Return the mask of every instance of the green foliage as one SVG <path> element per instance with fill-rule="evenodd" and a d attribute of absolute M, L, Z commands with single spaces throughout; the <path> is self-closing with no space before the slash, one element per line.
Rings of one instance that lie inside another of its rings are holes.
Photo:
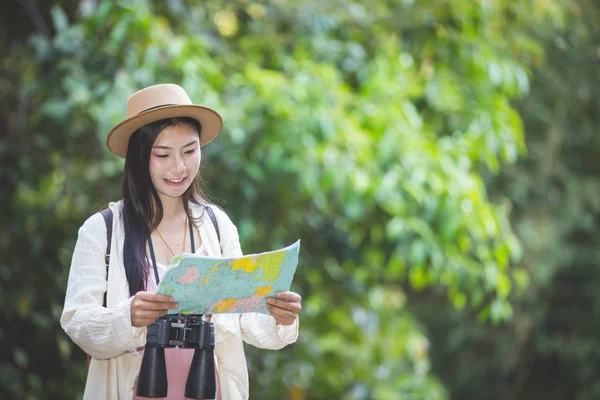
<path fill-rule="evenodd" d="M 536 32 L 545 45 L 546 63 L 536 67 L 529 95 L 517 103 L 527 134 L 528 157 L 487 182 L 493 196 L 509 196 L 513 205 L 512 224 L 521 240 L 525 257 L 521 265 L 528 273 L 520 278 L 530 282 L 526 292 L 512 301 L 515 311 L 513 320 L 503 326 L 487 328 L 474 324 L 468 313 L 449 311 L 440 298 L 423 300 L 410 309 L 428 326 L 433 349 L 445 349 L 440 352 L 432 352 L 433 371 L 447 384 L 453 398 L 468 398 L 474 393 L 485 393 L 487 399 L 594 399 L 600 397 L 598 358 L 598 274 L 600 226 L 599 181 L 600 166 L 597 155 L 600 148 L 598 137 L 600 94 L 597 83 L 599 79 L 598 54 L 600 8 L 594 2 L 576 1 L 567 6 L 567 29 L 551 32 Z"/>
<path fill-rule="evenodd" d="M 447 399 L 447 391 L 430 371 L 430 342 L 406 305 L 407 289 L 443 292 L 452 305 L 497 324 L 512 317 L 511 294 L 528 286 L 529 273 L 515 266 L 522 258 L 521 245 L 509 226 L 511 203 L 502 197 L 490 201 L 483 178 L 526 153 L 521 118 L 510 102 L 528 93 L 530 69 L 542 63 L 545 56 L 536 35 L 563 23 L 562 2 L 438 0 L 426 2 L 396 1 L 367 3 L 334 1 L 245 2 L 213 1 L 194 6 L 182 1 L 81 2 L 80 16 L 72 22 L 60 7 L 51 8 L 54 36 L 33 35 L 26 46 L 19 46 L 5 62 L 25 66 L 13 93 L 3 94 L 3 100 L 18 98 L 27 110 L 27 119 L 12 127 L 10 140 L 2 141 L 3 179 L 10 183 L 1 224 L 12 228 L 3 234 L 0 272 L 4 281 L 0 297 L 9 306 L 4 317 L 24 329 L 35 327 L 31 337 L 9 338 L 10 352 L 0 366 L 0 378 L 9 393 L 23 393 L 30 397 L 73 395 L 80 389 L 86 371 L 71 368 L 75 359 L 83 365 L 83 358 L 57 326 L 76 229 L 87 216 L 118 196 L 121 162 L 104 149 L 105 134 L 124 117 L 125 98 L 135 90 L 161 81 L 182 84 L 194 101 L 211 106 L 223 114 L 226 127 L 218 140 L 206 147 L 201 171 L 213 197 L 237 223 L 245 252 L 258 252 L 302 238 L 301 264 L 294 287 L 305 297 L 300 342 L 280 352 L 248 351 L 253 398 L 308 398 Z M 39 362 L 43 354 L 60 361 L 61 368 Z M 31 244 L 21 250 L 17 243 Z"/>

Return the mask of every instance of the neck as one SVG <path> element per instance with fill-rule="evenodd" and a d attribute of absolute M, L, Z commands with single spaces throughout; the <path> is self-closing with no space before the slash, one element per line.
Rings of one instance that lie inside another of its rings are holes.
<path fill-rule="evenodd" d="M 159 194 L 161 200 L 163 211 L 163 220 L 171 220 L 184 213 L 184 209 L 181 197 L 175 198 L 170 197 Z"/>

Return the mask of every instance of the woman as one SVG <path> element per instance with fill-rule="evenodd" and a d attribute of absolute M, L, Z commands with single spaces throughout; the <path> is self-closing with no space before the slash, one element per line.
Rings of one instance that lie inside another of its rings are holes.
<path fill-rule="evenodd" d="M 135 384 L 140 368 L 147 326 L 177 306 L 169 296 L 155 294 L 156 282 L 154 269 L 160 278 L 172 257 L 183 252 L 192 252 L 213 256 L 237 257 L 242 255 L 236 227 L 222 210 L 210 205 L 216 218 L 216 227 L 207 216 L 206 205 L 196 179 L 201 161 L 201 147 L 210 141 L 220 132 L 222 121 L 218 113 L 209 108 L 193 104 L 183 89 L 177 85 L 167 84 L 148 87 L 132 95 L 127 102 L 127 119 L 112 129 L 107 138 L 107 145 L 114 154 L 125 158 L 123 185 L 123 200 L 109 205 L 113 213 L 112 238 L 108 273 L 104 262 L 107 243 L 107 231 L 104 219 L 99 213 L 93 215 L 81 226 L 73 255 L 61 325 L 74 342 L 92 357 L 84 394 L 84 399 L 132 399 L 135 395 Z M 218 397 L 222 399 L 245 399 L 249 398 L 247 370 L 242 341 L 267 349 L 279 349 L 297 340 L 299 323 L 297 316 L 301 308 L 301 296 L 292 292 L 282 292 L 277 299 L 268 299 L 270 316 L 256 313 L 238 314 L 216 314 L 212 316 L 215 334 L 215 360 Z M 166 350 L 169 399 L 182 399 L 193 350 L 175 348 Z M 102 306 L 106 292 L 106 307 Z"/>

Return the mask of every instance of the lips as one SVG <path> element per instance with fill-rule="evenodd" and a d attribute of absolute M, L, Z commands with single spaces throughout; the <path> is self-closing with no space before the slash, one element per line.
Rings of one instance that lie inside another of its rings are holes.
<path fill-rule="evenodd" d="M 179 186 L 183 184 L 184 184 L 187 179 L 187 177 L 183 177 L 185 178 L 175 179 L 168 179 L 164 178 L 162 179 L 166 182 L 165 183 L 171 186 Z"/>

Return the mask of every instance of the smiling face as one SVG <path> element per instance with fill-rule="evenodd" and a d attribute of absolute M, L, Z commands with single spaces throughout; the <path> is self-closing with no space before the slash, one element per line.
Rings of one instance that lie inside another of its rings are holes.
<path fill-rule="evenodd" d="M 199 134 L 195 128 L 185 123 L 178 124 L 166 127 L 158 136 L 154 142 L 150 157 L 149 166 L 150 177 L 155 188 L 159 195 L 174 198 L 180 197 L 190 186 L 198 173 L 201 159 Z"/>

